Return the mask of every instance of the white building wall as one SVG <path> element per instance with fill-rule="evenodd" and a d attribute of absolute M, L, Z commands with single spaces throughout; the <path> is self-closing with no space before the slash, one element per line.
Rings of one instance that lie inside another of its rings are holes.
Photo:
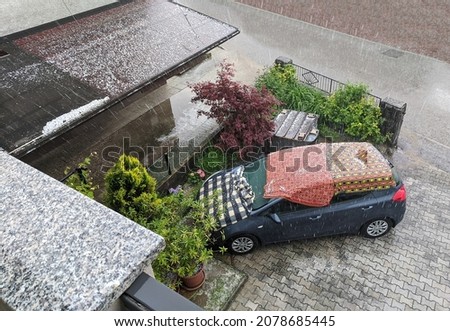
<path fill-rule="evenodd" d="M 0 0 L 0 36 L 4 36 L 34 27 L 60 19 L 64 18 L 90 10 L 99 7 L 116 2 L 118 0 Z"/>

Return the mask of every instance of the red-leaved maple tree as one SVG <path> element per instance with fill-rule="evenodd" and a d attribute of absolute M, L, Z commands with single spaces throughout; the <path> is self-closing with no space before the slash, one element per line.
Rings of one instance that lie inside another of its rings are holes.
<path fill-rule="evenodd" d="M 209 118 L 214 118 L 222 126 L 222 130 L 220 134 L 220 146 L 226 149 L 233 148 L 240 149 L 250 146 L 259 146 L 263 145 L 265 139 L 269 138 L 273 133 L 274 127 L 273 117 L 274 107 L 280 103 L 268 90 L 264 88 L 260 91 L 254 87 L 237 82 L 232 79 L 235 72 L 233 64 L 223 61 L 220 65 L 215 82 L 202 82 L 188 85 L 196 95 L 192 98 L 192 102 L 201 102 L 211 107 L 209 111 L 199 110 L 198 115 L 205 115 Z"/>

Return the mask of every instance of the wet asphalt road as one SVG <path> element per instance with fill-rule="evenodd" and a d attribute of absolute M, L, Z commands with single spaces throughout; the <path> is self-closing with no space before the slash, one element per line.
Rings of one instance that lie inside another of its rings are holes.
<path fill-rule="evenodd" d="M 274 1 L 252 0 L 237 0 L 239 2 L 326 28 L 398 48 L 415 53 L 426 55 L 443 61 L 450 62 L 450 44 L 448 40 L 450 33 L 450 3 L 446 0 L 414 1 L 408 0 L 389 1 L 385 0 L 378 1 L 366 0 L 314 0 L 302 1 L 290 0 Z"/>
<path fill-rule="evenodd" d="M 450 74 L 450 64 L 428 57 L 396 49 L 392 52 L 392 47 L 341 33 L 229 1 L 183 1 L 181 3 L 237 26 L 242 33 L 223 45 L 223 49 L 212 54 L 217 57 L 225 57 L 236 64 L 239 79 L 251 83 L 255 77 L 254 69 L 269 65 L 280 55 L 289 57 L 302 66 L 344 82 L 364 82 L 370 86 L 373 93 L 383 98 L 388 96 L 406 102 L 408 107 L 399 141 L 399 149 L 393 154 L 393 159 L 406 184 L 409 196 L 407 213 L 402 223 L 387 236 L 373 241 L 354 236 L 326 238 L 267 246 L 249 255 L 223 259 L 249 275 L 248 280 L 230 305 L 229 310 L 450 310 L 450 304 L 450 189 L 450 134 L 448 126 L 450 122 L 450 88 L 447 81 Z"/>

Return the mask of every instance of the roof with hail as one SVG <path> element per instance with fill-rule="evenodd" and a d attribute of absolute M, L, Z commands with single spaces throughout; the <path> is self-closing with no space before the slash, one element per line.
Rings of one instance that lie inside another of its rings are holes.
<path fill-rule="evenodd" d="M 0 120 L 0 146 L 10 152 L 33 141 L 50 137 L 61 129 L 76 122 L 86 116 L 169 72 L 177 66 L 202 54 L 240 32 L 236 28 L 175 3 L 161 0 L 142 0 L 131 2 L 45 30 L 33 33 L 11 41 L 4 39 L 0 48 L 9 55 L 0 58 Z"/>

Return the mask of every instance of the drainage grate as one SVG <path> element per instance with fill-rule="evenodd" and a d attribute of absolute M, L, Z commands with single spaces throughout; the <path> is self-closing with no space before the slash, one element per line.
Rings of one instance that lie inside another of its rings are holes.
<path fill-rule="evenodd" d="M 0 58 L 1 58 L 5 57 L 9 55 L 10 54 L 5 51 L 0 49 Z"/>
<path fill-rule="evenodd" d="M 381 53 L 383 54 L 390 57 L 394 58 L 398 58 L 404 55 L 404 52 L 394 49 L 389 49 Z"/>

